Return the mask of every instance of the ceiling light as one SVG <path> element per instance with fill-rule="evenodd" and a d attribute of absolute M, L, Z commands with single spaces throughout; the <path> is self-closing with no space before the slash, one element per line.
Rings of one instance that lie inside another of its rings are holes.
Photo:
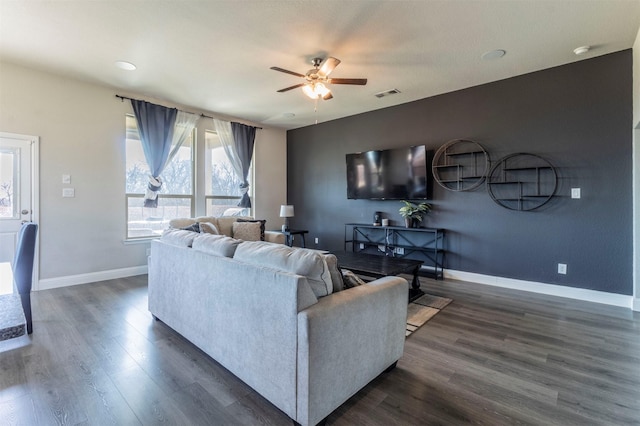
<path fill-rule="evenodd" d="M 592 48 L 589 46 L 582 46 L 573 50 L 574 54 L 578 55 L 582 55 L 587 53 Z"/>
<path fill-rule="evenodd" d="M 501 49 L 495 49 L 497 50 L 488 51 L 481 55 L 481 59 L 485 60 L 485 61 L 498 59 L 503 57 L 506 53 L 506 51 Z"/>
<path fill-rule="evenodd" d="M 330 95 L 330 90 L 322 83 L 310 83 L 312 84 L 307 84 L 302 87 L 303 92 L 310 98 L 316 100 L 314 99 L 325 98 L 329 93 Z"/>
<path fill-rule="evenodd" d="M 132 63 L 125 61 L 116 61 L 115 63 L 116 67 L 117 67 L 123 70 L 130 71 L 136 70 L 137 67 Z"/>

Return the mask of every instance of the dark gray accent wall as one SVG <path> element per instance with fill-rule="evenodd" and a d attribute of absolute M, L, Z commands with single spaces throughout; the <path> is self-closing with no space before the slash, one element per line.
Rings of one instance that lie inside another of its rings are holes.
<path fill-rule="evenodd" d="M 484 185 L 472 192 L 451 192 L 434 183 L 432 204 L 435 210 L 427 217 L 426 226 L 446 229 L 446 269 L 631 295 L 632 289 L 632 51 L 627 50 L 616 53 L 342 119 L 289 131 L 287 135 L 288 153 L 288 203 L 295 205 L 296 216 L 291 221 L 291 227 L 309 229 L 308 246 L 334 250 L 343 250 L 345 222 L 371 223 L 374 211 L 381 211 L 395 223 L 401 224 L 398 201 L 347 200 L 345 153 L 422 144 L 434 150 L 449 140 L 462 138 L 474 140 L 485 147 L 494 161 L 510 153 L 525 152 L 543 156 L 558 168 L 560 179 L 557 196 L 539 210 L 528 212 L 510 211 L 494 203 Z M 581 187 L 582 199 L 569 198 L 572 187 Z M 557 263 L 568 264 L 568 275 L 557 274 Z M 317 236 L 319 245 L 312 244 Z"/>

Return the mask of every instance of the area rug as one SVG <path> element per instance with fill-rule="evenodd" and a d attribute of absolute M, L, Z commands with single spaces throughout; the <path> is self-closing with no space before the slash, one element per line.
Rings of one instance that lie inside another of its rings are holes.
<path fill-rule="evenodd" d="M 452 299 L 426 294 L 408 304 L 408 314 L 406 332 L 406 337 L 408 337 L 453 301 Z"/>

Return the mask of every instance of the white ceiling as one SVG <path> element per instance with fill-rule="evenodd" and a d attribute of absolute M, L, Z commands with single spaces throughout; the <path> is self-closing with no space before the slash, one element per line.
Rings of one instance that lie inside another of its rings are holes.
<path fill-rule="evenodd" d="M 626 49 L 632 47 L 640 26 L 640 0 L 521 0 L 371 1 L 367 0 L 281 1 L 253 0 L 172 0 L 125 1 L 109 0 L 28 1 L 0 0 L 0 60 L 59 73 L 123 90 L 197 109 L 271 126 L 290 129 L 386 107 Z M 304 74 L 311 66 L 311 58 L 331 55 L 343 61 L 330 76 L 338 78 L 369 78 L 366 86 L 332 85 L 333 100 L 319 102 L 315 113 L 314 104 L 299 88 L 282 94 L 275 91 L 302 82 L 300 78 L 268 69 L 274 65 Z M 480 55 L 495 48 L 508 51 L 502 59 L 484 62 Z M 113 66 L 120 59 L 137 64 L 137 71 L 124 71 Z M 585 44 L 594 47 L 587 55 L 576 56 L 572 50 Z M 375 93 L 397 88 L 402 93 L 378 99 Z"/>

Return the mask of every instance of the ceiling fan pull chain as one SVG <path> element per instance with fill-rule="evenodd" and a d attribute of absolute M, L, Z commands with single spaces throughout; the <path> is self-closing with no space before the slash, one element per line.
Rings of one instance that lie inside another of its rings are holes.
<path fill-rule="evenodd" d="M 317 115 L 318 105 L 318 99 L 320 98 L 316 98 L 314 102 L 314 106 L 315 122 L 316 126 L 318 123 Z"/>

